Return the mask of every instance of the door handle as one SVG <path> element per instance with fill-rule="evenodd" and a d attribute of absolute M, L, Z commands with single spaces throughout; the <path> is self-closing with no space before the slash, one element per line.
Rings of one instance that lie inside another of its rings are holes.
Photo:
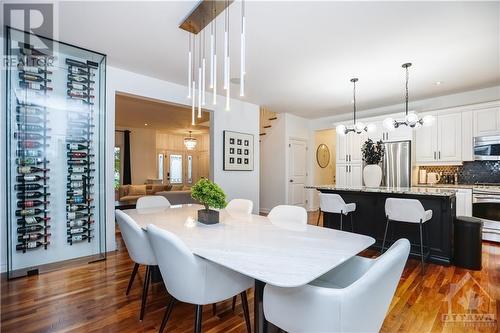
<path fill-rule="evenodd" d="M 349 153 L 349 162 L 351 162 L 351 155 Z"/>
<path fill-rule="evenodd" d="M 348 166 L 346 164 L 346 174 L 348 171 Z"/>
<path fill-rule="evenodd" d="M 351 172 L 351 166 L 349 164 L 349 172 Z"/>
<path fill-rule="evenodd" d="M 441 159 L 441 153 L 439 150 L 438 155 L 438 159 Z"/>
<path fill-rule="evenodd" d="M 347 163 L 348 159 L 348 155 L 346 154 L 345 162 L 346 161 Z"/>
<path fill-rule="evenodd" d="M 434 152 L 434 160 L 436 160 L 436 152 Z"/>

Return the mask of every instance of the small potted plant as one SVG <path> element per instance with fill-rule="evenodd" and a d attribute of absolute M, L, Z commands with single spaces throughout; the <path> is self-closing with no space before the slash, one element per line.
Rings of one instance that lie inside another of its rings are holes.
<path fill-rule="evenodd" d="M 385 152 L 382 140 L 374 143 L 372 139 L 368 139 L 362 146 L 362 150 L 363 160 L 366 164 L 363 170 L 363 179 L 366 187 L 379 187 L 381 183 L 382 177 L 382 170 L 379 164 L 382 160 Z"/>
<path fill-rule="evenodd" d="M 198 221 L 205 224 L 215 224 L 219 222 L 219 212 L 209 208 L 221 209 L 226 206 L 226 196 L 222 189 L 218 185 L 206 178 L 201 178 L 191 189 L 191 194 L 192 198 L 196 200 L 206 207 L 204 209 L 198 210 Z"/>

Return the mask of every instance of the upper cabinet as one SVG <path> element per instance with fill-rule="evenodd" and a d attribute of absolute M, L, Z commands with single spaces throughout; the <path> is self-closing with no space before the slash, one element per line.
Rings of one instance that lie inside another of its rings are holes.
<path fill-rule="evenodd" d="M 367 138 L 367 134 L 357 134 L 352 132 L 346 135 L 341 135 L 337 134 L 337 138 L 336 147 L 337 148 L 336 161 L 338 163 L 361 163 L 362 161 L 361 147 Z"/>
<path fill-rule="evenodd" d="M 425 126 L 416 130 L 416 138 L 415 142 L 416 152 L 416 164 L 430 163 L 434 164 L 447 163 L 462 163 L 462 113 L 456 113 L 440 115 L 433 113 L 435 120 L 431 126 Z"/>
<path fill-rule="evenodd" d="M 473 111 L 474 122 L 474 136 L 480 136 L 495 135 L 500 134 L 500 107 L 496 106 L 496 107 L 487 108 Z"/>

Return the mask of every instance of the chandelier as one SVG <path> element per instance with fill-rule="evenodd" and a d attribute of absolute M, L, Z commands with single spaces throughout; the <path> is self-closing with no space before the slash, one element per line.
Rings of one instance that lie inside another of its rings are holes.
<path fill-rule="evenodd" d="M 180 26 L 180 28 L 188 32 L 188 76 L 187 80 L 188 92 L 188 98 L 191 99 L 192 117 L 191 125 L 195 125 L 195 118 L 201 118 L 202 106 L 206 105 L 206 94 L 207 90 L 212 92 L 212 104 L 217 106 L 217 90 L 218 86 L 217 69 L 218 60 L 217 49 L 217 24 L 216 20 L 218 15 L 224 12 L 223 50 L 222 69 L 223 74 L 222 81 L 223 89 L 225 93 L 225 110 L 230 111 L 230 87 L 231 81 L 230 36 L 229 7 L 233 0 L 225 0 L 223 1 L 201 1 L 198 5 L 188 16 Z M 246 25 L 245 0 L 241 0 L 240 43 L 240 76 L 239 80 L 240 86 L 239 95 L 244 97 L 245 93 L 246 59 Z M 210 33 L 209 43 L 210 55 L 206 56 L 206 33 Z M 210 63 L 209 70 L 208 89 L 206 88 L 207 74 L 206 76 L 208 57 Z"/>
<path fill-rule="evenodd" d="M 370 124 L 366 126 L 361 122 L 357 122 L 356 117 L 356 82 L 360 79 L 356 78 L 353 78 L 349 81 L 353 83 L 353 125 L 352 127 L 348 127 L 342 124 L 339 124 L 336 128 L 337 133 L 341 135 L 345 135 L 349 133 L 350 132 L 354 132 L 358 134 L 363 134 L 361 133 L 366 132 L 370 131 L 370 132 L 375 129 L 375 125 L 371 124 Z"/>
<path fill-rule="evenodd" d="M 197 139 L 192 137 L 192 131 L 189 131 L 189 137 L 184 138 L 184 144 L 187 150 L 194 150 L 197 144 Z"/>
<path fill-rule="evenodd" d="M 406 63 L 402 65 L 406 72 L 406 84 L 405 89 L 406 93 L 405 100 L 405 118 L 402 120 L 395 120 L 392 118 L 386 118 L 383 122 L 383 126 L 387 129 L 391 131 L 401 126 L 407 126 L 413 128 L 417 128 L 423 125 L 427 126 L 431 125 L 434 119 L 432 115 L 427 115 L 421 118 L 414 112 L 409 112 L 408 103 L 409 105 L 409 91 L 408 87 L 409 77 L 409 68 L 413 65 L 410 63 Z"/>

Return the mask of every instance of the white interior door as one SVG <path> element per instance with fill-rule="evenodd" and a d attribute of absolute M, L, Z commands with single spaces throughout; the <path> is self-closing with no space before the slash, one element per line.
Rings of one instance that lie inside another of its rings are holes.
<path fill-rule="evenodd" d="M 307 158 L 307 146 L 305 141 L 290 139 L 289 142 L 289 163 L 288 196 L 288 204 L 305 207 L 306 202 L 305 197 L 306 197 L 304 188 L 307 174 L 306 162 Z"/>

